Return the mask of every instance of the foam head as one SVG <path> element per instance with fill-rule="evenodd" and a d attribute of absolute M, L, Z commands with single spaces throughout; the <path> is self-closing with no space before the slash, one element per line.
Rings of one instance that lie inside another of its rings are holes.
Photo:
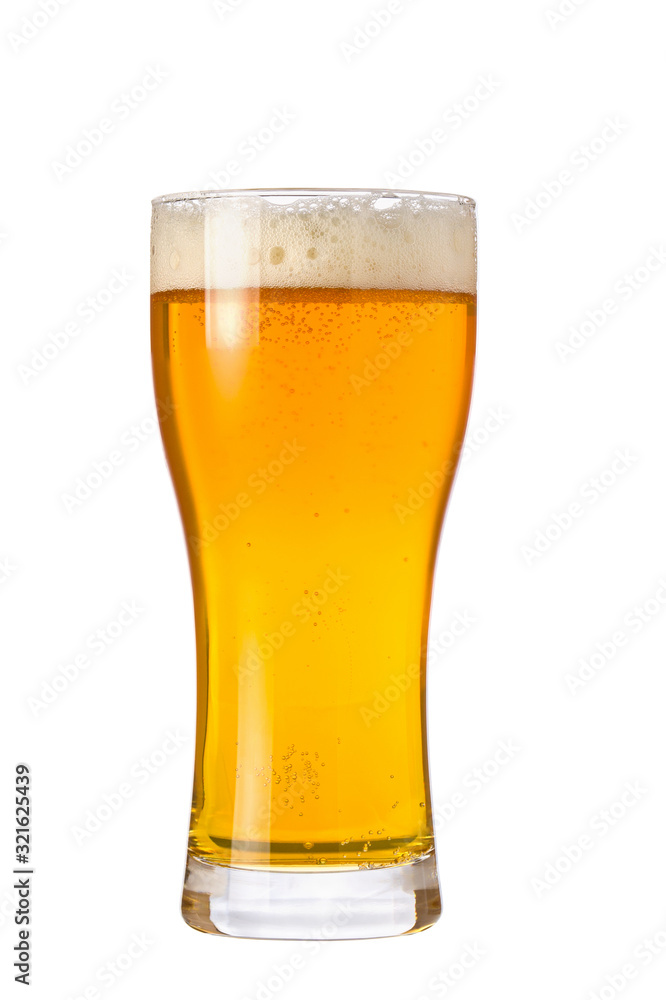
<path fill-rule="evenodd" d="M 441 290 L 474 293 L 476 286 L 476 226 L 474 201 L 459 196 L 396 191 L 280 192 L 205 192 L 168 196 L 153 201 L 151 292 L 185 289 L 262 287 L 283 288 L 315 287 Z"/>

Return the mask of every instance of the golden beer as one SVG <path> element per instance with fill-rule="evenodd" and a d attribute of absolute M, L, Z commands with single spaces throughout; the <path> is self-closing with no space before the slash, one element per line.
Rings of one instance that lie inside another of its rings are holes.
<path fill-rule="evenodd" d="M 437 542 L 468 413 L 475 346 L 474 211 L 469 200 L 415 195 L 380 199 L 376 192 L 278 197 L 250 193 L 156 203 L 152 308 L 152 349 L 156 396 L 172 415 L 160 426 L 183 521 L 192 575 L 197 643 L 198 705 L 194 785 L 184 914 L 199 929 L 249 936 L 302 936 L 299 928 L 312 925 L 311 897 L 341 885 L 341 873 L 355 873 L 374 902 L 337 935 L 349 937 L 401 933 L 429 926 L 439 913 L 428 776 L 425 715 L 425 648 Z M 405 927 L 375 919 L 389 872 L 419 876 Z M 238 910 L 230 878 L 261 886 L 262 872 L 271 888 L 253 913 L 251 891 Z M 281 900 L 280 921 L 265 912 L 289 874 L 300 876 L 299 890 Z M 292 900 L 294 933 L 281 933 Z"/>

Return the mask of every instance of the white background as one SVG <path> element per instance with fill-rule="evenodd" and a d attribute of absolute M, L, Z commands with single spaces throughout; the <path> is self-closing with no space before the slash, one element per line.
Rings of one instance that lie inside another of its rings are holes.
<path fill-rule="evenodd" d="M 0 961 L 3 982 L 13 977 L 13 775 L 19 759 L 32 764 L 34 805 L 34 998 L 53 1000 L 89 996 L 124 998 L 201 996 L 251 1000 L 350 997 L 560 1000 L 661 997 L 666 986 L 666 823 L 663 652 L 666 553 L 664 549 L 664 263 L 650 253 L 664 249 L 663 25 L 649 0 L 578 0 L 557 23 L 546 0 L 408 0 L 364 47 L 358 31 L 384 3 L 242 0 L 218 12 L 209 0 L 72 0 L 45 20 L 32 0 L 10 0 L 2 9 L 3 136 L 0 271 L 3 281 L 1 601 L 3 662 L 0 875 Z M 480 311 L 478 365 L 468 441 L 475 447 L 461 468 L 442 538 L 431 636 L 443 636 L 458 611 L 472 614 L 476 623 L 430 665 L 430 751 L 444 912 L 436 928 L 406 939 L 326 944 L 314 955 L 297 943 L 224 940 L 190 931 L 179 914 L 191 782 L 194 705 L 194 642 L 185 547 L 153 413 L 148 324 L 149 199 L 165 192 L 220 186 L 219 173 L 234 158 L 242 165 L 231 186 L 397 186 L 463 193 L 479 201 Z M 70 514 L 62 497 L 118 447 L 126 461 Z M 143 610 L 102 656 L 92 654 L 86 640 L 132 600 Z M 74 830 L 128 779 L 134 793 L 101 828 L 79 845 Z M 79 313 L 80 302 L 103 291 L 115 269 L 127 272 L 127 286 L 89 323 Z M 34 707 L 64 666 L 87 648 L 91 663 L 46 706 Z M 112 120 L 102 142 L 67 171 L 56 166 L 104 117 Z M 276 108 L 294 119 L 250 161 L 242 145 L 269 124 Z M 140 763 L 177 730 L 188 740 L 144 783 Z M 119 979 L 108 971 L 136 934 L 151 942 Z M 151 68 L 167 76 L 132 109 L 118 109 Z M 72 321 L 80 331 L 37 372 L 38 353 Z M 594 676 L 572 692 L 565 680 L 596 652 Z M 587 335 L 564 360 L 555 349 L 588 319 Z M 606 472 L 603 494 L 590 482 L 612 466 L 618 448 L 629 455 L 623 472 Z M 501 768 L 490 762 L 502 739 L 520 748 Z M 609 658 L 595 648 L 620 630 L 627 641 Z M 574 502 L 581 513 L 565 531 L 551 521 Z M 468 945 L 484 954 L 462 975 L 457 960 Z M 439 126 L 447 137 L 427 156 L 418 146 Z M 591 844 L 575 864 L 562 854 L 586 834 Z M 400 184 L 390 180 L 402 159 L 420 162 Z M 300 954 L 306 962 L 285 984 L 278 973 Z M 486 784 L 475 793 L 468 773 L 481 766 Z M 527 551 L 551 524 L 541 555 Z M 617 308 L 608 318 L 594 312 L 608 298 Z M 613 141 L 598 140 L 608 119 L 615 123 Z M 560 190 L 552 182 L 565 169 L 571 181 Z M 500 407 L 503 426 L 483 424 Z M 617 971 L 629 962 L 635 974 L 628 982 Z M 629 782 L 640 790 L 618 806 Z M 612 828 L 599 816 L 612 807 Z"/>

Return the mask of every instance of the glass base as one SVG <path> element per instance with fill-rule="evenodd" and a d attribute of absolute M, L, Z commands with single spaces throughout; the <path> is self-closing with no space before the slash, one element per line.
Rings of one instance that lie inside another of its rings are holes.
<path fill-rule="evenodd" d="M 234 937 L 262 939 L 337 940 L 387 937 L 413 933 L 431 927 L 439 918 L 441 907 L 435 856 L 434 852 L 408 864 L 376 868 L 331 871 L 254 869 L 235 868 L 212 864 L 188 854 L 182 910 L 185 921 L 199 931 Z"/>

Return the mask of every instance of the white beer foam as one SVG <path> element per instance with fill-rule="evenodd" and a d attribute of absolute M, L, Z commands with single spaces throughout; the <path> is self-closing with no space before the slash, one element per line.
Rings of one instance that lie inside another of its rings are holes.
<path fill-rule="evenodd" d="M 316 192 L 200 192 L 162 197 L 153 201 L 151 292 L 181 289 L 263 287 L 279 288 L 324 287 L 338 288 L 435 290 L 474 293 L 476 288 L 476 226 L 474 201 L 454 195 L 378 191 L 340 191 L 324 195 Z"/>

